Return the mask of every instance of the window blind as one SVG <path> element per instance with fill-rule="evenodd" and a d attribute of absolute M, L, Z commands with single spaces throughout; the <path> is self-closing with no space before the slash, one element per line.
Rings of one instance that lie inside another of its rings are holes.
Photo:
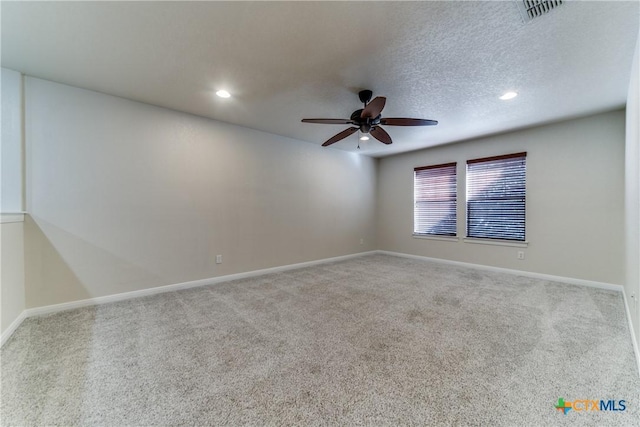
<path fill-rule="evenodd" d="M 508 155 L 471 160 L 467 161 L 467 237 L 525 241 L 526 160 L 526 153 L 517 153 Z"/>
<path fill-rule="evenodd" d="M 438 165 L 414 168 L 414 234 L 424 235 L 456 236 L 456 207 L 457 197 L 456 162 Z"/>

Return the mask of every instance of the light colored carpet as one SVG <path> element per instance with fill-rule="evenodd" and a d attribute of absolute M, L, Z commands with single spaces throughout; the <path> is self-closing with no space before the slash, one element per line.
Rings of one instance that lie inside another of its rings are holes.
<path fill-rule="evenodd" d="M 28 319 L 1 350 L 2 425 L 492 425 L 637 425 L 640 384 L 620 293 L 383 255 L 372 255 L 346 261 Z M 560 396 L 569 401 L 577 399 L 626 399 L 626 412 L 562 413 L 553 408 Z"/>

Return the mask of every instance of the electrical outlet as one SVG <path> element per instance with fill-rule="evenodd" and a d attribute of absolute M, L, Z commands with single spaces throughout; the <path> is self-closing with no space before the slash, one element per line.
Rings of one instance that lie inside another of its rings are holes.
<path fill-rule="evenodd" d="M 222 262 L 222 255 L 216 255 L 216 264 L 221 264 Z"/>
<path fill-rule="evenodd" d="M 525 258 L 525 254 L 524 251 L 518 251 L 517 254 L 517 259 L 522 260 L 526 259 Z"/>

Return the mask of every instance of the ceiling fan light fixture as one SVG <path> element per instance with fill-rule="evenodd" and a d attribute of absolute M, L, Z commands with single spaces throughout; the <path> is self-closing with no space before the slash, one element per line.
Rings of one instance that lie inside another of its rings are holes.
<path fill-rule="evenodd" d="M 509 100 L 514 98 L 519 95 L 518 94 L 518 93 L 511 91 L 504 93 L 503 95 L 499 97 L 499 99 L 504 100 Z"/>
<path fill-rule="evenodd" d="M 370 139 L 367 135 L 361 135 L 359 139 L 362 141 L 366 141 Z"/>
<path fill-rule="evenodd" d="M 224 98 L 228 98 L 232 95 L 229 92 L 223 89 L 216 91 L 216 95 L 219 97 Z"/>

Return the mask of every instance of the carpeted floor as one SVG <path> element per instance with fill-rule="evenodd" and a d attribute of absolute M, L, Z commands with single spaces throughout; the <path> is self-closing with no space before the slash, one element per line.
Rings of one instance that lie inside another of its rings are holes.
<path fill-rule="evenodd" d="M 27 319 L 1 350 L 1 425 L 491 425 L 638 425 L 640 384 L 620 293 L 383 255 L 373 255 L 335 263 Z M 553 407 L 561 396 L 566 401 L 586 399 L 626 400 L 625 412 L 560 412 Z"/>

